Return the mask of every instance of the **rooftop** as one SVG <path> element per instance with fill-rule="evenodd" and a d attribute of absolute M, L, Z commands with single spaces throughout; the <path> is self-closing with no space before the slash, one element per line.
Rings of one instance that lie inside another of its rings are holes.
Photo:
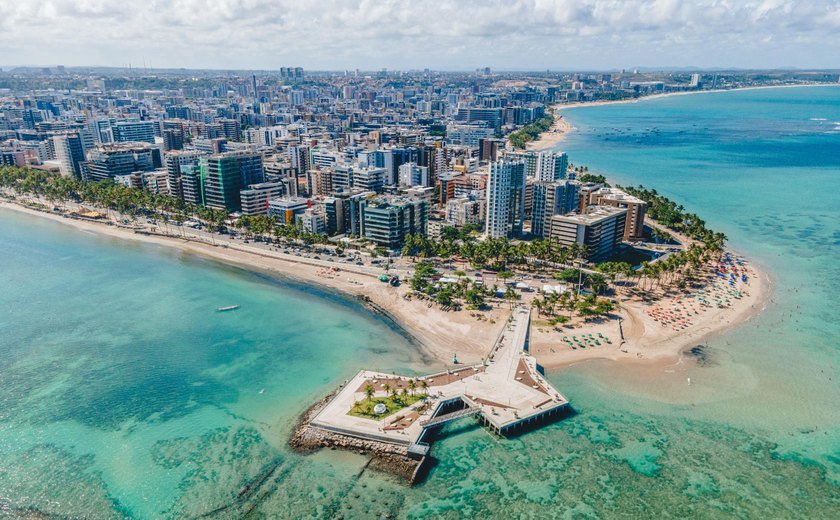
<path fill-rule="evenodd" d="M 628 209 L 609 206 L 588 206 L 586 214 L 578 214 L 556 215 L 550 218 L 553 220 L 559 220 L 586 225 L 593 225 L 619 214 L 626 213 Z"/>

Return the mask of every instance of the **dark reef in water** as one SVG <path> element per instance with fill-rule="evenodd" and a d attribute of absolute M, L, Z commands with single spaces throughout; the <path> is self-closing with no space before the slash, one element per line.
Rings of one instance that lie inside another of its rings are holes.
<path fill-rule="evenodd" d="M 712 349 L 707 345 L 697 345 L 685 352 L 696 359 L 698 365 L 702 367 L 707 367 L 716 365 Z"/>

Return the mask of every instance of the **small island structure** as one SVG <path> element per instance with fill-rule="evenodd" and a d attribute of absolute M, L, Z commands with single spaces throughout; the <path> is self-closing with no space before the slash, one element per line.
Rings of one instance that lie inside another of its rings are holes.
<path fill-rule="evenodd" d="M 412 484 L 421 479 L 434 431 L 449 421 L 475 415 L 496 434 L 504 436 L 515 434 L 548 421 L 564 417 L 570 410 L 570 403 L 544 376 L 534 357 L 529 354 L 530 310 L 519 306 L 512 314 L 483 363 L 416 378 L 362 370 L 332 395 L 308 411 L 295 431 L 289 444 L 298 449 L 314 449 L 328 447 L 360 450 L 386 462 L 379 466 L 402 476 Z"/>

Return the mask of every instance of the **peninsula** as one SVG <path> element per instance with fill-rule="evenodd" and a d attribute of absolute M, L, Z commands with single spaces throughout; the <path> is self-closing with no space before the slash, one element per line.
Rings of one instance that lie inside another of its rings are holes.
<path fill-rule="evenodd" d="M 322 75 L 308 85 L 302 68 L 284 68 L 280 78 L 230 80 L 241 101 L 236 107 L 216 96 L 198 97 L 181 83 L 179 103 L 166 92 L 147 92 L 123 114 L 121 97 L 96 117 L 75 110 L 78 92 L 29 99 L 27 90 L 12 92 L 14 136 L 1 142 L 0 204 L 94 232 L 178 248 L 227 263 L 323 287 L 354 299 L 392 320 L 414 340 L 433 374 L 414 378 L 364 368 L 304 415 L 290 442 L 297 448 L 342 447 L 374 453 L 383 466 L 415 482 L 435 431 L 447 421 L 474 415 L 501 436 L 567 414 L 573 405 L 544 377 L 543 370 L 600 358 L 622 363 L 666 363 L 686 355 L 702 357 L 705 339 L 762 311 L 770 283 L 766 276 L 746 259 L 726 249 L 726 237 L 708 228 L 702 218 L 645 186 L 616 186 L 556 149 L 572 129 L 561 110 L 571 104 L 631 100 L 668 93 L 775 84 L 802 84 L 831 78 L 800 74 L 761 79 L 748 75 L 675 75 L 663 81 L 643 74 L 579 75 L 555 79 L 436 74 L 406 79 L 397 97 L 390 77 L 351 79 Z M 176 85 L 169 76 L 153 80 L 164 89 Z M 39 81 L 23 73 L 20 86 Z"/>

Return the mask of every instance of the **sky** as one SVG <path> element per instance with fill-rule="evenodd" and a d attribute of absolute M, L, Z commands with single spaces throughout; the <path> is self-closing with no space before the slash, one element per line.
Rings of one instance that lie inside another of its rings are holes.
<path fill-rule="evenodd" d="M 840 0 L 360 0 L 0 0 L 0 66 L 27 65 L 93 65 L 168 68 L 275 69 L 281 66 L 301 66 L 308 70 L 381 69 L 406 69 L 470 70 L 485 66 L 500 70 L 611 70 L 637 67 L 840 68 Z"/>

